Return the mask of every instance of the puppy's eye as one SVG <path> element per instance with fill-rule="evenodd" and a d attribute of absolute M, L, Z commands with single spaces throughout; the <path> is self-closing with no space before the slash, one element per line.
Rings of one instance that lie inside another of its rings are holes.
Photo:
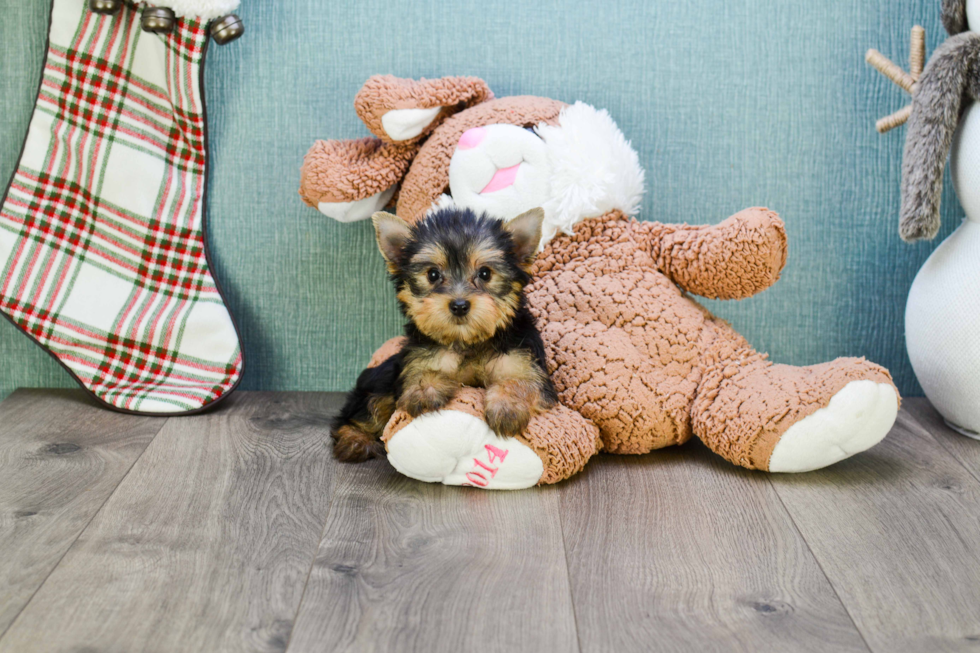
<path fill-rule="evenodd" d="M 492 270 L 487 267 L 482 267 L 478 272 L 478 276 L 480 280 L 486 282 L 490 280 L 492 276 Z"/>
<path fill-rule="evenodd" d="M 430 283 L 434 284 L 439 282 L 442 277 L 441 273 L 435 268 L 430 268 L 427 273 L 427 278 Z"/>

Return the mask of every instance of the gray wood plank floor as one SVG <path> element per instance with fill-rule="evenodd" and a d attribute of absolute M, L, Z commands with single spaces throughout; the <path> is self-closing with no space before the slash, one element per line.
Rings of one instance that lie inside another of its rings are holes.
<path fill-rule="evenodd" d="M 881 446 L 816 474 L 773 476 L 732 468 L 697 443 L 640 457 L 599 457 L 579 476 L 559 486 L 509 493 L 427 485 L 399 476 L 382 460 L 358 466 L 336 464 L 328 454 L 326 427 L 341 398 L 331 393 L 238 393 L 215 411 L 196 417 L 157 419 L 120 415 L 99 409 L 75 391 L 18 391 L 0 405 L 0 652 L 45 651 L 487 651 L 980 651 L 980 444 L 950 432 L 923 398 L 906 400 L 897 426 Z"/>
<path fill-rule="evenodd" d="M 5 631 L 41 585 L 114 490 L 165 422 L 160 420 L 127 416 L 103 410 L 79 391 L 19 391 L 0 404 L 0 634 Z"/>
<path fill-rule="evenodd" d="M 334 503 L 306 591 L 290 651 L 538 651 L 542 653 L 571 651 L 578 648 L 555 487 L 533 492 L 475 492 L 468 489 L 420 483 L 397 474 L 385 461 L 359 465 L 339 465 Z"/>
<path fill-rule="evenodd" d="M 240 395 L 231 397 L 219 409 L 201 416 L 169 419 L 122 482 L 0 641 L 0 651 L 276 651 L 285 647 L 328 511 L 333 468 L 322 440 L 322 426 L 337 407 L 336 398 L 328 395 Z"/>
<path fill-rule="evenodd" d="M 581 479 L 561 485 L 563 526 L 582 652 L 621 651 L 868 651 L 867 647 L 775 493 L 766 475 L 733 467 L 697 442 L 650 456 L 604 457 L 594 462 Z"/>

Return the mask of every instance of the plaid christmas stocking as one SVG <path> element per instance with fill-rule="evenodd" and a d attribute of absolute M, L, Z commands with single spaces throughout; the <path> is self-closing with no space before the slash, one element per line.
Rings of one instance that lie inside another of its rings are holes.
<path fill-rule="evenodd" d="M 180 5 L 227 5 L 229 0 L 169 0 L 179 15 L 173 33 L 159 35 L 141 30 L 140 8 L 127 3 L 115 16 L 90 12 L 86 0 L 53 0 L 48 50 L 35 108 L 20 161 L 0 208 L 0 312 L 55 357 L 96 398 L 111 408 L 139 413 L 170 414 L 198 411 L 231 393 L 241 378 L 244 365 L 237 332 L 209 267 L 204 226 L 208 154 L 202 72 L 209 39 L 206 19 L 181 16 Z"/>

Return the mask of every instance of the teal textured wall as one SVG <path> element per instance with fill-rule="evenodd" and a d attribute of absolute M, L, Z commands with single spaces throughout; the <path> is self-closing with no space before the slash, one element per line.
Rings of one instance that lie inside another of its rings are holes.
<path fill-rule="evenodd" d="M 244 0 L 241 12 L 249 32 L 239 43 L 211 50 L 207 80 L 213 155 L 209 233 L 215 267 L 243 333 L 247 362 L 245 389 L 332 390 L 347 388 L 375 346 L 399 331 L 400 321 L 366 222 L 340 226 L 304 206 L 297 196 L 299 164 L 316 138 L 348 138 L 367 134 L 353 112 L 352 99 L 365 78 L 377 72 L 415 78 L 462 74 L 482 76 L 499 95 L 534 94 L 606 107 L 638 151 L 649 177 L 643 217 L 662 221 L 715 222 L 744 207 L 764 204 L 780 212 L 789 226 L 790 256 L 783 278 L 774 288 L 749 301 L 708 303 L 760 348 L 782 363 L 811 364 L 842 355 L 866 356 L 891 368 L 903 393 L 920 394 L 905 353 L 902 327 L 905 297 L 915 273 L 937 242 L 908 247 L 896 235 L 903 129 L 881 138 L 873 129 L 874 119 L 902 107 L 907 98 L 862 62 L 865 50 L 872 46 L 903 62 L 908 54 L 908 31 L 915 22 L 927 26 L 930 51 L 942 40 L 938 0 L 703 0 L 660 2 L 454 0 L 440 3 L 421 0 L 289 1 Z M 0 0 L 0 179 L 8 180 L 28 124 L 43 54 L 48 1 Z M 5 321 L 0 321 L 0 397 L 17 387 L 71 385 L 63 370 Z M 953 194 L 946 191 L 942 239 L 963 217 Z"/>

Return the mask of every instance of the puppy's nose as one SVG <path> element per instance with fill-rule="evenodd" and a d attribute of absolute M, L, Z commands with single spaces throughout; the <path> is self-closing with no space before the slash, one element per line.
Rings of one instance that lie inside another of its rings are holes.
<path fill-rule="evenodd" d="M 467 300 L 461 299 L 455 299 L 450 302 L 449 306 L 452 313 L 458 317 L 462 317 L 466 315 L 471 307 L 471 303 Z"/>

